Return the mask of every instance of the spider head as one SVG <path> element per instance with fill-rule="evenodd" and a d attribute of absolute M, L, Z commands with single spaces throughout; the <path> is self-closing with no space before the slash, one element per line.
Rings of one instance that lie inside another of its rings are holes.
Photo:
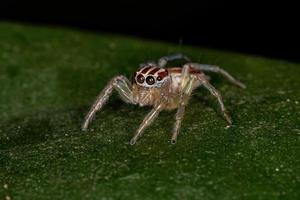
<path fill-rule="evenodd" d="M 133 78 L 134 79 L 133 82 L 140 86 L 150 88 L 157 87 L 161 87 L 165 81 L 169 78 L 167 70 L 163 68 L 159 68 L 159 67 L 152 63 L 149 63 L 142 65 L 140 69 L 136 72 Z"/>

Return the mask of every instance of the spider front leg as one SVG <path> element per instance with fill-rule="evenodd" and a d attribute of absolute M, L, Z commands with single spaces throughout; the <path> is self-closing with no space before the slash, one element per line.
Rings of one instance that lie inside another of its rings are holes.
<path fill-rule="evenodd" d="M 181 125 L 184 115 L 185 111 L 185 107 L 187 103 L 187 101 L 191 94 L 194 86 L 195 81 L 197 81 L 198 80 L 193 77 L 190 77 L 189 72 L 190 66 L 188 65 L 184 65 L 182 69 L 182 78 L 181 87 L 182 89 L 180 97 L 179 104 L 176 115 L 175 120 L 172 137 L 171 139 L 171 143 L 174 144 L 176 143 L 177 137 L 178 136 Z"/>
<path fill-rule="evenodd" d="M 185 59 L 184 60 L 189 62 L 191 61 L 190 58 L 180 53 L 172 55 L 170 55 L 162 57 L 158 60 L 158 66 L 162 68 L 164 68 L 169 61 L 177 60 L 181 59 Z"/>
<path fill-rule="evenodd" d="M 233 84 L 244 89 L 247 87 L 244 84 L 237 80 L 226 71 L 218 66 L 203 64 L 194 63 L 190 63 L 191 67 L 202 70 L 203 71 L 214 72 L 219 74 L 226 78 L 229 81 Z"/>
<path fill-rule="evenodd" d="M 162 110 L 163 110 L 164 106 L 163 104 L 159 104 L 159 105 L 155 107 L 147 114 L 137 131 L 133 138 L 130 140 L 130 144 L 133 145 L 135 144 L 137 140 L 144 132 L 147 127 L 152 123 Z"/>
<path fill-rule="evenodd" d="M 90 123 L 94 117 L 97 111 L 101 109 L 103 106 L 108 100 L 113 90 L 113 89 L 117 90 L 122 100 L 128 103 L 133 103 L 133 98 L 130 81 L 124 76 L 117 76 L 112 79 L 100 93 L 91 108 L 87 115 L 86 114 L 84 122 L 82 125 L 82 131 L 86 131 Z"/>
<path fill-rule="evenodd" d="M 198 79 L 205 88 L 216 98 L 217 98 L 219 104 L 224 117 L 228 124 L 228 127 L 232 126 L 232 122 L 231 118 L 228 113 L 225 107 L 223 102 L 222 97 L 218 91 L 218 90 L 213 87 L 207 80 L 200 77 Z"/>

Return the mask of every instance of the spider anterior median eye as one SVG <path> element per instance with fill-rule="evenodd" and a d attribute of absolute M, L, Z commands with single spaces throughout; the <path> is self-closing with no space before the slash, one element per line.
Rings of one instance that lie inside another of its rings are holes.
<path fill-rule="evenodd" d="M 155 80 L 153 76 L 148 76 L 146 79 L 146 83 L 149 85 L 153 85 L 155 82 Z"/>
<path fill-rule="evenodd" d="M 138 83 L 142 84 L 143 83 L 145 79 L 143 75 L 141 74 L 139 74 L 136 79 Z"/>

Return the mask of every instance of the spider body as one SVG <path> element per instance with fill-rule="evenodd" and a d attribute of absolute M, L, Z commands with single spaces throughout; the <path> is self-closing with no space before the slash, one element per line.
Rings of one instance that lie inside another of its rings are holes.
<path fill-rule="evenodd" d="M 157 64 L 152 62 L 142 64 L 139 69 L 135 72 L 131 83 L 125 76 L 117 76 L 111 80 L 98 96 L 95 102 L 86 116 L 82 128 L 85 131 L 98 110 L 100 110 L 107 101 L 113 89 L 117 90 L 120 96 L 125 102 L 142 106 L 152 106 L 153 108 L 144 119 L 136 133 L 130 142 L 131 145 L 135 144 L 138 138 L 142 135 L 145 130 L 155 119 L 162 110 L 168 110 L 177 109 L 171 142 L 175 143 L 177 138 L 183 117 L 185 112 L 185 108 L 191 96 L 193 90 L 203 85 L 217 99 L 224 117 L 226 120 L 229 126 L 231 126 L 232 122 L 230 117 L 226 110 L 221 96 L 217 90 L 209 83 L 209 77 L 204 74 L 204 71 L 219 73 L 229 80 L 232 83 L 244 89 L 245 85 L 235 79 L 227 72 L 217 66 L 194 63 L 191 63 L 189 58 L 181 54 L 176 54 L 174 55 L 166 56 L 159 59 Z M 189 62 L 182 67 L 175 67 L 165 68 L 168 61 L 176 60 L 177 59 L 183 59 Z"/>
<path fill-rule="evenodd" d="M 138 104 L 141 106 L 155 106 L 159 104 L 163 101 L 165 103 L 164 110 L 171 110 L 176 108 L 179 106 L 181 94 L 184 88 L 182 88 L 182 84 L 191 81 L 196 80 L 200 76 L 204 77 L 204 73 L 200 70 L 194 69 L 190 67 L 188 74 L 189 75 L 183 76 L 182 72 L 182 68 L 178 67 L 166 68 L 161 68 L 152 64 L 150 65 L 146 65 L 136 72 L 132 82 L 133 82 L 132 88 L 133 94 L 134 104 Z M 194 81 L 191 87 L 192 90 L 200 85 L 200 82 Z M 188 97 L 184 100 L 187 101 Z"/>

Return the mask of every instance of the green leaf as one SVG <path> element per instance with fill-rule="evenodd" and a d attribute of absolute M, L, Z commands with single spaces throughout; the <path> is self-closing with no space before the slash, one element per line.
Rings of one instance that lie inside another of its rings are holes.
<path fill-rule="evenodd" d="M 13 199 L 259 199 L 300 199 L 300 103 L 300 65 L 278 60 L 272 60 L 254 56 L 143 40 L 135 38 L 99 33 L 84 33 L 58 28 L 36 27 L 6 23 L 0 23 L 0 175 L 2 196 Z M 248 89 L 242 90 L 235 87 L 217 75 L 211 74 L 213 84 L 222 94 L 226 107 L 230 111 L 235 127 L 225 130 L 226 124 L 219 110 L 216 100 L 203 89 L 197 90 L 189 103 L 177 144 L 171 146 L 170 141 L 175 111 L 164 111 L 134 147 L 128 144 L 135 131 L 150 108 L 124 104 L 115 93 L 102 111 L 98 113 L 88 132 L 83 132 L 79 129 L 85 115 L 98 93 L 113 76 L 120 74 L 130 77 L 140 63 L 178 52 L 184 53 L 189 56 L 196 62 L 219 65 L 246 84 Z"/>

